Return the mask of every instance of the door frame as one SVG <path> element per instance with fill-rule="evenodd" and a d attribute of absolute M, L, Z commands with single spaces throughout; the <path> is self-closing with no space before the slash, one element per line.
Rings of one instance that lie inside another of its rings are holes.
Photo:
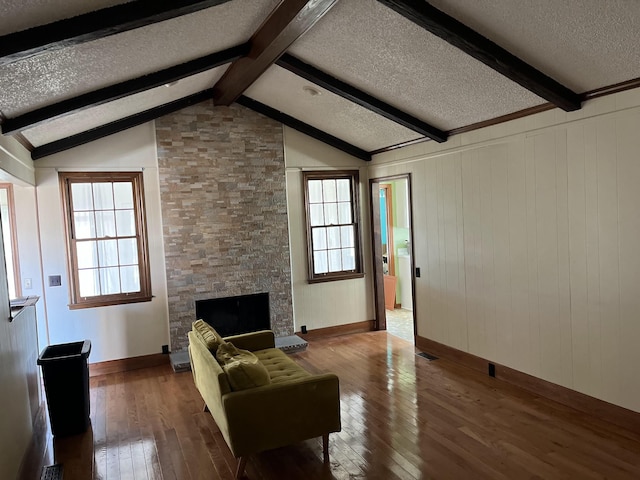
<path fill-rule="evenodd" d="M 379 188 L 386 191 L 386 206 L 387 210 L 386 214 L 387 226 L 386 224 L 387 234 L 387 262 L 390 274 L 391 275 L 395 275 L 395 255 L 392 247 L 394 243 L 392 227 L 394 218 L 393 217 L 393 204 L 391 184 L 385 183 L 379 183 Z"/>
<path fill-rule="evenodd" d="M 417 335 L 417 319 L 415 288 L 415 265 L 414 244 L 413 211 L 412 190 L 411 173 L 369 178 L 369 198 L 371 217 L 371 235 L 373 262 L 375 311 L 376 315 L 375 330 L 386 330 L 386 315 L 384 297 L 384 278 L 382 266 L 380 205 L 379 193 L 380 184 L 390 181 L 406 179 L 407 185 L 409 233 L 411 245 L 410 259 L 411 263 L 411 282 L 414 334 L 414 345 Z"/>

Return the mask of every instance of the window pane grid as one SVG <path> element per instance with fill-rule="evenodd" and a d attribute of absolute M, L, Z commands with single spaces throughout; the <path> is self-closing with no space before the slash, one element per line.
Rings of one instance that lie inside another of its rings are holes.
<path fill-rule="evenodd" d="M 356 243 L 357 222 L 354 207 L 356 200 L 354 194 L 353 182 L 357 179 L 357 172 L 348 177 L 318 178 L 324 176 L 330 177 L 331 173 L 323 174 L 316 172 L 305 176 L 305 182 L 307 205 L 308 238 L 310 254 L 309 262 L 310 266 L 310 279 L 328 277 L 342 273 L 360 273 L 357 259 L 357 251 L 359 247 Z"/>
<path fill-rule="evenodd" d="M 140 185 L 142 173 L 73 174 L 60 174 L 66 181 L 65 206 L 70 220 L 68 241 L 73 253 L 74 293 L 71 304 L 81 305 L 91 301 L 85 306 L 98 306 L 102 304 L 119 303 L 117 299 L 132 294 L 141 300 L 150 300 L 149 276 L 148 265 L 145 259 L 146 239 L 139 234 L 144 231 L 144 225 L 138 222 L 136 211 L 141 192 Z"/>

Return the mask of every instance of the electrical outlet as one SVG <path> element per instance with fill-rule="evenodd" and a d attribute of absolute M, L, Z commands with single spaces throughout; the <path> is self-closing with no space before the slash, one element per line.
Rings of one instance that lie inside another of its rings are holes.
<path fill-rule="evenodd" d="M 307 333 L 307 329 L 306 325 L 302 325 L 301 328 L 301 332 L 302 334 L 306 334 Z"/>
<path fill-rule="evenodd" d="M 32 279 L 30 278 L 25 278 L 24 281 L 24 288 L 25 290 L 29 290 L 32 289 Z"/>
<path fill-rule="evenodd" d="M 418 278 L 421 276 L 421 272 L 420 267 L 416 267 L 415 270 L 415 277 Z"/>
<path fill-rule="evenodd" d="M 169 349 L 168 345 L 162 345 L 161 350 L 162 348 L 162 354 L 169 354 Z"/>
<path fill-rule="evenodd" d="M 490 377 L 495 377 L 496 373 L 496 371 L 495 364 L 491 363 L 489 363 L 488 366 L 488 373 Z"/>

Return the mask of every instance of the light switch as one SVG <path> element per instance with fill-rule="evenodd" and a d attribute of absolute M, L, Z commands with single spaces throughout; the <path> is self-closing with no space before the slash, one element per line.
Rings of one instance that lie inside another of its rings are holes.
<path fill-rule="evenodd" d="M 24 289 L 27 290 L 32 289 L 32 279 L 30 278 L 25 278 L 24 281 Z"/>

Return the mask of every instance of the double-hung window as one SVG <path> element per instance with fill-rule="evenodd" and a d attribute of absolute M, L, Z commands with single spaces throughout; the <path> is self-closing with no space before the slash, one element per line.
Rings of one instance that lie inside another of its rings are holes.
<path fill-rule="evenodd" d="M 308 252 L 308 281 L 315 282 L 363 277 L 359 227 L 358 190 L 359 180 L 357 171 L 323 171 L 321 172 L 304 172 L 303 177 L 305 197 Z"/>
<path fill-rule="evenodd" d="M 143 177 L 141 172 L 64 172 L 59 174 L 65 215 L 70 281 L 70 308 L 85 308 L 151 300 L 151 291 L 143 191 Z"/>

